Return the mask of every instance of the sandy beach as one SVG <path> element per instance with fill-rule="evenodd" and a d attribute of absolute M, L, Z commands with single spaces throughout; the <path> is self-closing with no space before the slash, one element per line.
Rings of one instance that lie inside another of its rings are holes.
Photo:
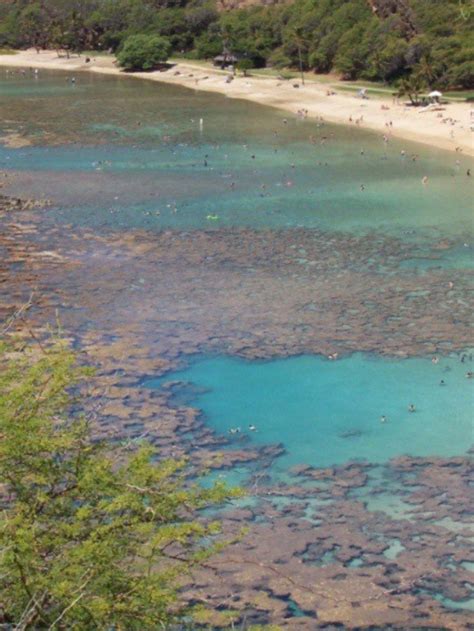
<path fill-rule="evenodd" d="M 279 80 L 274 77 L 236 76 L 232 82 L 226 83 L 228 73 L 199 67 L 190 63 L 179 63 L 164 71 L 125 73 L 116 67 L 113 56 L 99 56 L 86 63 L 85 57 L 59 57 L 56 51 L 43 51 L 39 53 L 31 49 L 13 54 L 0 56 L 0 66 L 24 67 L 67 70 L 75 72 L 84 71 L 125 76 L 180 85 L 188 88 L 220 93 L 232 98 L 244 99 L 284 110 L 295 115 L 301 110 L 307 110 L 307 117 L 320 117 L 329 122 L 353 125 L 379 132 L 383 135 L 406 139 L 448 150 L 461 152 L 465 155 L 474 155 L 473 131 L 474 127 L 474 107 L 467 103 L 451 103 L 427 111 L 420 108 L 412 108 L 401 102 L 397 103 L 392 98 L 360 99 L 352 94 L 342 93 L 329 94 L 327 85 L 313 81 L 302 85 L 300 80 Z"/>

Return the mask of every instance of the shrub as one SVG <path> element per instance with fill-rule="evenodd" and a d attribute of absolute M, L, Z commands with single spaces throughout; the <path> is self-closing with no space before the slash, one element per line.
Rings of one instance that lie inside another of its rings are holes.
<path fill-rule="evenodd" d="M 241 71 L 245 77 L 249 73 L 247 72 L 254 68 L 254 66 L 253 62 L 249 59 L 241 59 L 237 64 L 237 69 Z"/>

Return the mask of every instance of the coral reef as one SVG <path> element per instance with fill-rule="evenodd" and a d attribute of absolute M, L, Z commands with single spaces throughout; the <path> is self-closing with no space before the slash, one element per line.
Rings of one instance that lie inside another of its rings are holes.
<path fill-rule="evenodd" d="M 245 523 L 251 532 L 183 581 L 183 598 L 214 607 L 208 623 L 219 626 L 224 608 L 235 612 L 235 621 L 272 622 L 286 629 L 345 628 L 468 629 L 468 612 L 446 607 L 447 600 L 461 603 L 471 597 L 468 565 L 472 560 L 469 544 L 473 533 L 468 514 L 471 469 L 469 458 L 397 458 L 382 467 L 356 462 L 321 470 L 301 463 L 282 481 L 271 476 L 271 465 L 283 449 L 280 444 L 254 448 L 243 443 L 233 444 L 211 432 L 196 409 L 172 402 L 177 383 L 156 391 L 142 386 L 144 377 L 167 374 L 196 352 L 220 352 L 256 359 L 310 352 L 336 356 L 360 350 L 405 357 L 463 350 L 472 339 L 469 270 L 432 269 L 423 272 L 400 268 L 400 263 L 418 256 L 418 245 L 375 234 L 363 237 L 301 229 L 276 231 L 240 229 L 157 233 L 102 233 L 55 224 L 34 204 L 0 198 L 0 319 L 6 319 L 33 295 L 29 323 L 40 336 L 58 309 L 63 327 L 86 361 L 95 363 L 98 372 L 88 392 L 87 405 L 97 410 L 96 435 L 132 441 L 144 436 L 153 442 L 164 456 L 188 456 L 196 470 L 209 467 L 223 471 L 244 464 L 251 474 L 248 500 L 224 512 L 225 532 L 236 535 Z M 373 509 L 371 501 L 388 493 L 400 500 L 401 511 Z M 455 245 L 448 241 L 438 242 L 430 255 L 436 260 L 437 250 Z M 21 319 L 12 328 L 22 335 Z"/>

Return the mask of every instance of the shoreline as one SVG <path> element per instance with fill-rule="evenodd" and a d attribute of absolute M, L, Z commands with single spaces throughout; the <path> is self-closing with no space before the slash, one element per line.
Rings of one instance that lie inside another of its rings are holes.
<path fill-rule="evenodd" d="M 115 67 L 113 56 L 98 56 L 86 65 L 84 56 L 67 58 L 58 56 L 56 51 L 42 51 L 38 53 L 31 49 L 11 55 L 0 55 L 0 66 L 88 72 L 155 81 L 210 92 L 219 93 L 230 98 L 239 98 L 283 110 L 296 115 L 299 110 L 307 110 L 308 118 L 322 118 L 328 122 L 352 126 L 411 141 L 450 151 L 460 151 L 463 155 L 474 156 L 474 147 L 471 114 L 474 108 L 470 103 L 451 103 L 441 106 L 439 110 L 423 111 L 382 98 L 363 100 L 345 93 L 328 94 L 328 86 L 322 83 L 308 82 L 303 86 L 299 80 L 284 81 L 273 77 L 237 76 L 231 83 L 226 83 L 227 72 L 216 69 L 201 68 L 191 63 L 179 62 L 166 71 L 126 73 Z"/>

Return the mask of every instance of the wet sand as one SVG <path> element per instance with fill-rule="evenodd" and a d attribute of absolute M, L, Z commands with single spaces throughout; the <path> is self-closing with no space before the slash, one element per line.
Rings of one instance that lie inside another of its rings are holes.
<path fill-rule="evenodd" d="M 393 102 L 389 99 L 362 100 L 351 94 L 338 93 L 328 96 L 328 85 L 308 81 L 304 87 L 299 80 L 284 81 L 271 77 L 236 77 L 231 83 L 226 83 L 227 73 L 184 63 L 175 64 L 169 70 L 146 73 L 124 73 L 116 67 L 113 56 L 99 56 L 86 64 L 85 57 L 59 57 L 55 51 L 43 51 L 27 50 L 11 55 L 0 55 L 0 66 L 25 67 L 66 70 L 75 72 L 85 70 L 103 74 L 121 75 L 173 84 L 200 90 L 221 93 L 231 98 L 245 99 L 284 110 L 296 115 L 299 110 L 307 110 L 309 117 L 322 117 L 329 122 L 352 125 L 447 150 L 460 151 L 464 154 L 474 156 L 474 146 L 471 128 L 474 123 L 472 104 L 464 103 L 450 103 L 434 110 L 424 111 Z"/>

